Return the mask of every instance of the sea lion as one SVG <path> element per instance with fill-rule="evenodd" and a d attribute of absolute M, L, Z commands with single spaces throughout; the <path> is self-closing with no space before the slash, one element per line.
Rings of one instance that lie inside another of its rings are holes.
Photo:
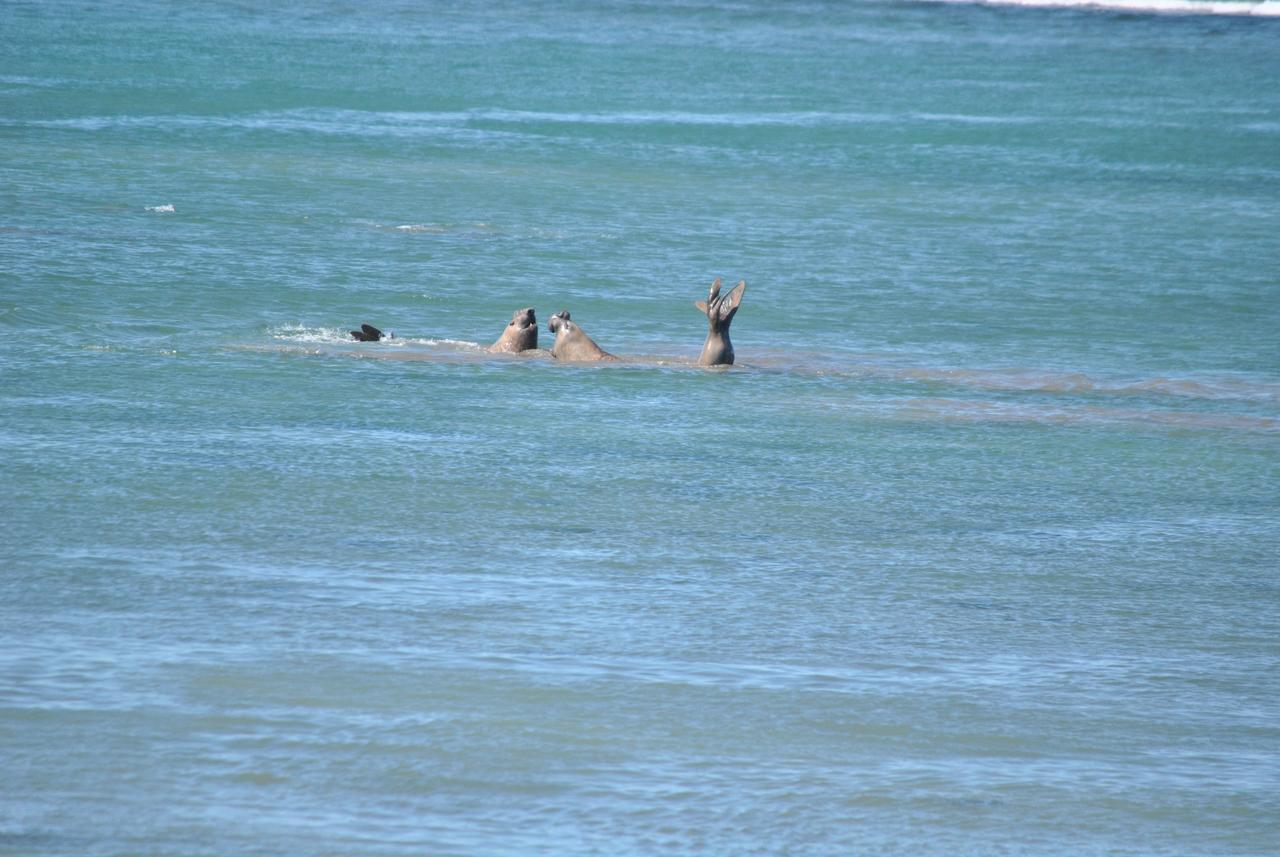
<path fill-rule="evenodd" d="M 734 364 L 734 351 L 729 335 L 730 324 L 740 304 L 745 288 L 745 281 L 740 281 L 728 294 L 720 295 L 721 279 L 719 277 L 711 284 L 707 301 L 697 301 L 693 304 L 708 317 L 709 329 L 698 363 L 705 366 Z"/>
<path fill-rule="evenodd" d="M 570 320 L 569 311 L 561 310 L 552 316 L 548 325 L 549 330 L 557 336 L 551 352 L 556 359 L 570 361 L 610 361 L 619 359 L 600 348 L 577 324 Z"/>
<path fill-rule="evenodd" d="M 394 334 L 386 334 L 369 324 L 362 324 L 359 331 L 354 330 L 350 331 L 351 336 L 357 341 L 368 342 L 377 342 L 384 338 L 394 338 Z"/>
<path fill-rule="evenodd" d="M 360 330 L 351 330 L 351 338 L 362 343 L 373 343 L 380 342 L 384 339 L 396 339 L 396 334 L 385 334 L 376 327 L 369 325 L 360 325 Z"/>
<path fill-rule="evenodd" d="M 523 308 L 515 311 L 511 320 L 498 340 L 488 348 L 488 352 L 519 352 L 538 348 L 537 339 L 538 331 L 534 308 Z"/>

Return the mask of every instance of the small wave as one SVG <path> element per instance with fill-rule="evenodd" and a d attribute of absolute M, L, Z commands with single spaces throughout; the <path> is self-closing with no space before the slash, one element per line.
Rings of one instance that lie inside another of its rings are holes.
<path fill-rule="evenodd" d="M 901 117 L 887 114 L 817 111 L 746 113 L 699 113 L 684 111 L 617 111 L 583 112 L 528 111 L 504 109 L 478 109 L 465 114 L 471 120 L 518 124 L 556 124 L 624 126 L 668 125 L 687 126 L 762 127 L 812 127 L 835 124 L 879 124 L 899 121 Z"/>
<path fill-rule="evenodd" d="M 892 355 L 822 354 L 808 351 L 757 348 L 743 358 L 752 368 L 833 377 L 865 378 L 912 384 L 930 384 L 999 393 L 1032 393 L 1110 397 L 1158 397 L 1228 402 L 1233 401 L 1267 405 L 1280 405 L 1280 381 L 1227 375 L 1186 377 L 1159 375 L 1144 377 L 1103 377 L 1077 371 L 1057 371 L 1031 367 L 982 368 L 909 365 L 892 361 Z"/>
<path fill-rule="evenodd" d="M 365 348 L 368 344 L 358 342 L 351 337 L 349 329 L 341 327 L 320 327 L 297 324 L 287 324 L 269 328 L 267 333 L 271 338 L 289 343 L 313 345 L 339 345 Z M 484 350 L 484 346 L 471 341 L 442 337 L 420 337 L 396 335 L 392 334 L 374 346 L 379 352 L 391 348 L 424 348 L 441 347 L 460 350 Z"/>
<path fill-rule="evenodd" d="M 466 349 L 484 350 L 484 346 L 477 342 L 447 338 L 404 338 L 403 342 L 412 345 L 438 346 L 442 345 Z"/>
<path fill-rule="evenodd" d="M 1032 423 L 1073 425 L 1086 424 L 1143 424 L 1168 428 L 1204 429 L 1272 433 L 1280 431 L 1280 419 L 1253 415 L 1175 411 L 1162 411 L 1075 405 L 1067 406 L 1041 406 L 1017 403 L 961 400 L 940 398 L 917 398 L 885 402 L 883 406 L 889 415 L 917 419 L 983 423 Z"/>
<path fill-rule="evenodd" d="M 1264 415 L 1176 409 L 1144 401 L 1129 405 L 1077 397 L 1046 399 L 1007 398 L 979 400 L 948 396 L 913 396 L 900 389 L 896 395 L 822 397 L 815 404 L 825 410 L 851 410 L 895 420 L 986 424 L 1019 423 L 1074 426 L 1121 426 L 1275 434 L 1280 433 L 1280 418 Z M 1240 398 L 1258 402 L 1259 386 L 1239 381 L 1240 387 L 1169 378 L 1155 378 L 1119 385 L 1098 381 L 1080 373 L 1065 373 L 1021 382 L 994 372 L 865 366 L 857 370 L 824 368 L 793 362 L 785 366 L 767 359 L 728 367 L 714 367 L 712 371 L 755 372 L 934 382 L 1000 391 L 1069 393 L 1124 392 L 1134 394 L 1155 390 L 1166 395 L 1205 399 Z M 372 347 L 351 341 L 343 329 L 285 325 L 271 330 L 280 345 L 241 345 L 245 350 L 320 356 L 341 356 L 379 361 L 466 364 L 522 358 L 557 363 L 545 348 L 518 354 L 491 354 L 483 343 L 449 338 L 423 337 L 398 338 Z M 563 365 L 609 370 L 709 371 L 692 357 L 621 354 L 618 361 L 598 364 L 569 363 Z M 1277 385 L 1261 385 L 1267 395 L 1280 399 Z"/>
<path fill-rule="evenodd" d="M 998 394 L 1040 394 L 1057 397 L 1092 397 L 1096 400 L 1190 400 L 1210 402 L 1233 402 L 1266 407 L 1280 406 L 1280 381 L 1232 377 L 1187 377 L 1165 376 L 1118 378 L 1099 377 L 1080 372 L 1043 370 L 1031 368 L 962 368 L 915 366 L 863 361 L 849 355 L 759 349 L 740 360 L 733 370 L 773 372 L 820 377 L 877 380 L 910 385 L 930 385 Z M 487 344 L 445 337 L 398 336 L 382 343 L 407 347 L 404 353 L 391 354 L 384 351 L 369 351 L 365 356 L 397 359 L 434 359 L 439 356 L 421 349 L 442 348 L 456 352 L 487 353 Z M 296 342 L 353 345 L 346 329 L 284 326 L 271 331 L 276 338 Z M 617 354 L 621 359 L 609 366 L 697 367 L 694 358 L 683 355 Z"/>
<path fill-rule="evenodd" d="M 446 227 L 438 224 L 406 224 L 392 227 L 394 231 L 402 232 L 415 233 L 443 234 L 448 231 Z"/>
<path fill-rule="evenodd" d="M 112 130 L 207 131 L 229 130 L 236 131 L 396 137 L 474 137 L 476 132 L 466 127 L 467 113 L 445 112 L 410 114 L 389 112 L 319 109 L 297 109 L 224 115 L 158 114 L 97 115 L 60 119 L 29 119 L 0 118 L 0 126 L 32 127 L 96 132 Z"/>
<path fill-rule="evenodd" d="M 449 339 L 411 338 L 388 340 L 375 344 L 360 343 L 349 338 L 342 340 L 332 335 L 317 333 L 276 338 L 284 340 L 273 344 L 256 344 L 250 343 L 232 346 L 233 350 L 272 354 L 282 354 L 321 357 L 343 357 L 377 361 L 399 362 L 418 362 L 444 364 L 467 364 L 513 356 L 491 354 L 479 343 Z"/>
<path fill-rule="evenodd" d="M 18 75 L 0 75 L 0 85 L 42 88 L 48 88 L 68 84 L 68 80 L 60 78 L 36 77 Z"/>
<path fill-rule="evenodd" d="M 886 368 L 883 374 L 903 380 L 943 383 L 994 391 L 1135 396 L 1150 395 L 1211 400 L 1238 400 L 1280 403 L 1280 384 L 1224 378 L 1207 380 L 1158 376 L 1138 379 L 1104 379 L 1077 372 L 1057 373 L 1026 369 L 990 370 L 918 368 Z"/>
<path fill-rule="evenodd" d="M 477 221 L 462 223 L 414 223 L 390 225 L 371 221 L 356 221 L 356 223 L 376 230 L 406 234 L 451 235 L 473 236 L 494 234 L 498 231 L 491 224 L 481 221 Z"/>
<path fill-rule="evenodd" d="M 958 4 L 1013 6 L 1032 8 L 1061 8 L 1159 14 L 1191 14 L 1237 16 L 1280 17 L 1280 2 L 1276 0 L 1258 0 L 1254 3 L 1247 0 L 924 0 L 930 2 Z"/>
<path fill-rule="evenodd" d="M 274 338 L 296 342 L 331 342 L 352 341 L 349 332 L 338 328 L 317 328 L 298 325 L 282 325 L 268 329 L 268 335 Z"/>
<path fill-rule="evenodd" d="M 410 112 L 317 109 L 301 109 L 226 115 L 102 115 L 48 120 L 0 119 L 0 125 L 90 131 L 142 129 L 168 131 L 232 130 L 398 138 L 445 138 L 471 141 L 505 134 L 516 136 L 538 126 L 657 127 L 783 128 L 803 129 L 908 123 L 947 124 L 1024 125 L 1052 121 L 1041 116 L 1008 116 L 981 114 L 877 113 L 818 111 L 699 113 L 684 111 L 653 111 L 547 112 L 488 108 L 460 111 Z"/>
<path fill-rule="evenodd" d="M 175 213 L 176 210 L 174 204 L 161 204 L 163 205 L 145 206 L 146 210 L 150 212 L 161 213 Z"/>
<path fill-rule="evenodd" d="M 1040 117 L 1030 116 L 1000 116 L 976 114 L 955 114 L 915 113 L 909 117 L 922 122 L 932 123 L 966 125 L 1021 125 L 1036 124 L 1043 121 Z"/>
<path fill-rule="evenodd" d="M 900 123 L 1022 125 L 1046 121 L 1043 117 L 1035 116 L 972 114 L 912 113 L 901 114 L 836 111 L 796 111 L 728 113 L 699 113 L 684 111 L 547 112 L 491 109 L 469 111 L 468 117 L 473 120 L 499 123 L 622 126 L 681 126 L 814 128 L 828 126 L 856 126 Z"/>
<path fill-rule="evenodd" d="M 1088 406 L 1087 401 L 1142 400 L 1144 405 L 1160 399 L 1249 404 L 1268 407 L 1280 405 L 1280 380 L 1223 375 L 1188 377 L 1157 375 L 1142 377 L 1101 377 L 1078 371 L 1056 371 L 1025 367 L 981 368 L 905 365 L 884 361 L 884 355 L 826 354 L 788 349 L 757 348 L 740 360 L 734 370 L 881 381 L 912 386 L 928 385 L 999 394 L 1045 394 L 1070 407 Z M 398 334 L 377 344 L 402 348 L 411 353 L 396 355 L 393 359 L 413 359 L 414 350 L 437 349 L 487 354 L 487 343 L 442 336 Z M 267 329 L 271 338 L 293 343 L 364 346 L 351 338 L 348 328 L 286 324 Z M 618 354 L 621 360 L 611 366 L 695 367 L 692 355 Z M 1051 409 L 1056 406 L 1041 399 L 1030 406 Z M 367 355 L 376 357 L 385 350 L 373 349 Z"/>

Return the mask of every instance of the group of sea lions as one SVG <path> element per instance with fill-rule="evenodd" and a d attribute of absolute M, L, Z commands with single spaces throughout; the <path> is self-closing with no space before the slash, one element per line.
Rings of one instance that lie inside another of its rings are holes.
<path fill-rule="evenodd" d="M 741 281 L 727 293 L 721 294 L 721 277 L 711 284 L 707 299 L 696 301 L 694 305 L 708 318 L 709 330 L 697 364 L 708 366 L 734 364 L 735 354 L 729 335 L 730 324 L 740 305 L 745 289 L 745 281 Z M 601 348 L 572 320 L 568 311 L 562 310 L 553 315 L 548 323 L 548 330 L 556 336 L 550 352 L 555 359 L 578 362 L 611 361 L 619 359 Z M 515 353 L 538 349 L 538 329 L 533 307 L 516 310 L 503 333 L 487 351 Z M 360 330 L 349 332 L 357 341 L 373 342 L 392 337 L 369 324 L 363 324 Z"/>

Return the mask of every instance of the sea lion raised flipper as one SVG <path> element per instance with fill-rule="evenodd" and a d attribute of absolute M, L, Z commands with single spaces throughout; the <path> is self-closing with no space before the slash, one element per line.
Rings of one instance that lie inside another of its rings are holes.
<path fill-rule="evenodd" d="M 708 319 L 709 329 L 698 363 L 702 365 L 731 365 L 734 361 L 734 351 L 729 336 L 730 325 L 741 303 L 745 290 L 745 281 L 739 281 L 737 285 L 726 294 L 721 294 L 721 278 L 717 277 L 711 285 L 707 301 L 699 300 L 693 303 Z"/>

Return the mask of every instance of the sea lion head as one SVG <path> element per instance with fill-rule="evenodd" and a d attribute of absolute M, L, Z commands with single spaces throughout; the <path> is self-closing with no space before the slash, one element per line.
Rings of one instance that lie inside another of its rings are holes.
<path fill-rule="evenodd" d="M 557 333 L 563 327 L 567 331 L 571 329 L 572 323 L 570 319 L 570 313 L 566 310 L 561 310 L 554 314 L 549 321 L 548 328 L 551 333 Z"/>
<path fill-rule="evenodd" d="M 618 360 L 615 356 L 603 350 L 571 319 L 568 311 L 562 310 L 552 316 L 547 327 L 556 337 L 551 353 L 555 359 L 580 362 Z"/>
<path fill-rule="evenodd" d="M 508 327 L 514 329 L 521 339 L 529 338 L 530 342 L 526 347 L 536 347 L 537 325 L 534 307 L 516 310 Z"/>
<path fill-rule="evenodd" d="M 537 348 L 537 323 L 534 309 L 530 307 L 516 310 L 500 338 L 489 350 L 518 352 Z"/>

